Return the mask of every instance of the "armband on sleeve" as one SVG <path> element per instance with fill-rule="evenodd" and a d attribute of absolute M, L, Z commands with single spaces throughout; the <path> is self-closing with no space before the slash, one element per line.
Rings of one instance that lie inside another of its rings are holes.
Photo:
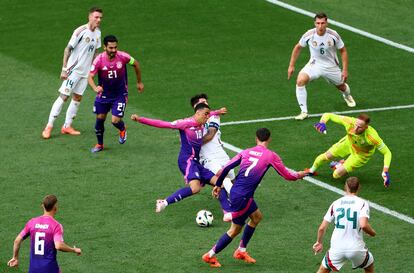
<path fill-rule="evenodd" d="M 133 65 L 135 61 L 135 60 L 131 55 L 130 62 L 129 60 L 128 64 Z"/>

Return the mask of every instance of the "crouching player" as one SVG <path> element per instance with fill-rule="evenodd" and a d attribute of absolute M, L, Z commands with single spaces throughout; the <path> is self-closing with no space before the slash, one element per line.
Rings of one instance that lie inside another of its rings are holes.
<path fill-rule="evenodd" d="M 202 256 L 202 260 L 207 263 L 212 267 L 221 267 L 215 255 L 222 251 L 241 231 L 248 217 L 250 219 L 244 230 L 238 249 L 234 252 L 233 257 L 236 259 L 243 260 L 248 263 L 254 263 L 257 261 L 250 256 L 246 250 L 248 244 L 257 226 L 260 222 L 262 218 L 262 214 L 255 202 L 253 197 L 256 189 L 270 166 L 274 168 L 282 177 L 288 180 L 295 180 L 303 178 L 306 172 L 296 172 L 288 170 L 284 165 L 280 157 L 274 152 L 267 148 L 271 140 L 270 135 L 270 131 L 266 128 L 262 128 L 256 131 L 256 142 L 257 146 L 247 149 L 237 155 L 224 167 L 217 180 L 216 185 L 213 190 L 213 194 L 216 198 L 220 194 L 222 183 L 229 171 L 240 164 L 240 169 L 235 181 L 231 189 L 228 202 L 232 216 L 232 221 L 230 229 L 224 233 L 211 250 Z"/>
<path fill-rule="evenodd" d="M 336 161 L 331 162 L 330 167 L 334 169 L 333 178 L 339 178 L 361 167 L 367 163 L 377 148 L 384 156 L 384 163 L 382 175 L 385 187 L 390 186 L 390 177 L 388 172 L 392 157 L 392 153 L 373 127 L 369 126 L 370 118 L 367 114 L 361 114 L 356 118 L 338 115 L 330 113 L 325 113 L 321 118 L 319 123 L 316 123 L 314 126 L 319 133 L 326 133 L 326 123 L 330 120 L 344 126 L 347 134 L 324 153 L 319 155 L 315 160 L 311 168 L 307 170 L 309 175 L 315 175 L 315 172 L 320 165 L 336 158 L 343 158 L 348 157 L 344 160 Z"/>

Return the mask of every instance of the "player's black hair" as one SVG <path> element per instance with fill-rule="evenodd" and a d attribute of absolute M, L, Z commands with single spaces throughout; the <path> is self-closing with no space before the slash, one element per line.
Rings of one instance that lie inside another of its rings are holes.
<path fill-rule="evenodd" d="M 54 195 L 48 195 L 43 199 L 42 204 L 44 208 L 47 212 L 51 211 L 53 209 L 57 202 L 58 201 L 56 196 Z"/>
<path fill-rule="evenodd" d="M 256 131 L 256 137 L 257 137 L 259 141 L 263 142 L 269 140 L 269 139 L 271 135 L 271 133 L 269 129 L 265 128 L 261 128 Z"/>
<path fill-rule="evenodd" d="M 321 12 L 317 13 L 314 17 L 314 21 L 316 21 L 317 17 L 319 19 L 321 19 L 325 18 L 325 20 L 328 20 L 328 18 L 327 14 L 323 12 Z"/>
<path fill-rule="evenodd" d="M 356 177 L 350 177 L 346 179 L 346 184 L 348 188 L 350 193 L 355 193 L 359 190 L 360 182 L 359 184 L 359 179 Z"/>
<path fill-rule="evenodd" d="M 107 35 L 106 37 L 105 35 L 103 42 L 104 40 L 104 45 L 107 46 L 109 42 L 118 42 L 118 38 L 117 40 L 116 36 L 112 35 Z"/>
<path fill-rule="evenodd" d="M 92 12 L 96 12 L 103 13 L 103 9 L 95 6 L 91 7 L 89 10 L 89 14 L 94 13 Z"/>
<path fill-rule="evenodd" d="M 190 103 L 193 108 L 194 108 L 194 107 L 200 99 L 204 99 L 208 100 L 208 98 L 207 94 L 203 93 L 199 94 L 198 94 L 194 96 L 190 99 Z"/>
<path fill-rule="evenodd" d="M 210 108 L 207 104 L 203 103 L 200 103 L 196 105 L 194 109 L 194 112 L 198 112 L 196 111 L 200 110 L 207 108 L 210 109 Z"/>

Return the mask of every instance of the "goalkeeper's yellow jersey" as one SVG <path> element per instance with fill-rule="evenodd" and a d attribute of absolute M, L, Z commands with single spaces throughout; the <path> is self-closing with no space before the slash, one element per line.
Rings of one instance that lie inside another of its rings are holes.
<path fill-rule="evenodd" d="M 368 160 L 377 148 L 384 156 L 384 166 L 389 166 L 391 161 L 391 153 L 388 148 L 380 137 L 377 132 L 373 127 L 369 126 L 363 133 L 359 134 L 355 134 L 354 129 L 356 121 L 356 118 L 338 115 L 331 113 L 326 113 L 321 117 L 321 122 L 326 123 L 330 120 L 334 122 L 342 125 L 345 127 L 347 134 L 344 138 L 350 146 L 352 150 L 352 152 L 357 154 L 361 157 Z"/>

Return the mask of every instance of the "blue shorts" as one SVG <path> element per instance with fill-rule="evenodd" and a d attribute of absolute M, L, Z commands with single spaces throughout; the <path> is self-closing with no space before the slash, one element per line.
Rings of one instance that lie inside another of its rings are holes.
<path fill-rule="evenodd" d="M 127 96 L 121 96 L 117 98 L 106 99 L 102 98 L 96 98 L 93 111 L 96 114 L 107 114 L 111 109 L 112 111 L 111 112 L 113 116 L 122 117 L 124 116 L 126 106 L 128 98 Z"/>
<path fill-rule="evenodd" d="M 184 176 L 185 183 L 188 183 L 193 180 L 199 180 L 203 186 L 209 183 L 211 179 L 215 174 L 201 165 L 197 160 L 191 159 L 185 162 L 180 162 L 178 163 L 180 170 Z"/>
<path fill-rule="evenodd" d="M 250 215 L 258 209 L 257 205 L 253 198 L 239 197 L 241 198 L 230 198 L 228 201 L 229 212 L 232 214 L 232 222 L 239 225 L 243 226 Z"/>

